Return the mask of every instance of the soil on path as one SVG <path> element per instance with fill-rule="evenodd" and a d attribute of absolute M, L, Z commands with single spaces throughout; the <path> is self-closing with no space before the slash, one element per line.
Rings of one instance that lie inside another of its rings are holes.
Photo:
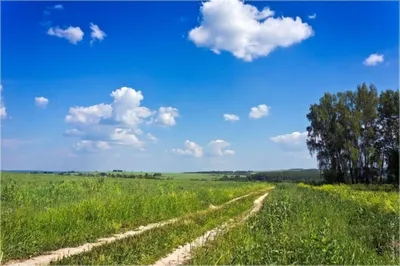
<path fill-rule="evenodd" d="M 165 257 L 154 263 L 153 266 L 174 266 L 183 264 L 191 259 L 191 251 L 196 248 L 203 246 L 207 241 L 211 241 L 217 237 L 217 235 L 227 230 L 231 227 L 237 225 L 233 223 L 233 219 L 229 222 L 227 222 L 222 225 L 207 232 L 203 235 L 199 237 L 192 242 L 178 248 L 174 251 Z M 260 197 L 254 201 L 253 207 L 246 216 L 242 218 L 240 222 L 243 222 L 255 214 L 260 211 L 263 201 L 267 197 L 269 193 L 267 192 Z"/>
<path fill-rule="evenodd" d="M 80 246 L 63 248 L 55 251 L 46 252 L 47 254 L 37 256 L 29 259 L 21 260 L 16 260 L 10 261 L 1 265 L 10 266 L 24 266 L 43 265 L 47 265 L 53 261 L 57 261 L 70 256 L 90 251 L 95 247 L 100 246 L 123 239 L 129 237 L 135 236 L 158 227 L 161 227 L 179 221 L 182 217 L 161 222 L 149 224 L 145 226 L 140 226 L 135 230 L 124 232 L 126 233 L 117 234 L 111 237 L 98 239 L 95 243 L 87 243 Z M 229 204 L 239 200 L 253 195 L 258 192 L 252 192 L 250 193 L 233 199 L 220 205 L 216 206 L 211 205 L 209 209 L 219 209 Z M 198 211 L 200 213 L 208 211 L 207 209 Z"/>

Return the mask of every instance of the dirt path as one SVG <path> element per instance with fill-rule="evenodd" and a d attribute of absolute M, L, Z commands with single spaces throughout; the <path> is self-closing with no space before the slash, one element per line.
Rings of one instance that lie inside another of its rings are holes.
<path fill-rule="evenodd" d="M 141 226 L 135 230 L 124 232 L 126 233 L 117 234 L 111 237 L 98 239 L 95 243 L 87 243 L 80 246 L 63 248 L 55 251 L 46 252 L 47 254 L 34 257 L 26 260 L 10 261 L 2 265 L 9 266 L 15 266 L 19 265 L 21 266 L 44 265 L 48 265 L 52 261 L 62 260 L 62 258 L 82 253 L 89 251 L 95 247 L 104 245 L 125 238 L 140 234 L 144 232 L 148 231 L 157 227 L 161 227 L 166 225 L 174 223 L 181 219 L 182 217 L 156 223 L 149 224 L 145 226 Z M 253 195 L 258 192 L 252 192 L 250 193 L 233 199 L 220 205 L 216 206 L 210 205 L 209 209 L 198 211 L 200 213 L 209 211 L 211 209 L 219 209 L 229 204 L 239 200 Z"/>
<path fill-rule="evenodd" d="M 207 241 L 212 241 L 220 233 L 235 225 L 232 223 L 233 219 L 229 222 L 227 222 L 222 225 L 207 232 L 203 235 L 197 238 L 192 242 L 178 248 L 167 256 L 154 263 L 153 266 L 174 266 L 179 265 L 191 259 L 191 251 L 196 248 L 203 246 Z M 255 214 L 261 209 L 264 199 L 268 196 L 269 192 L 267 192 L 260 197 L 254 201 L 253 207 L 246 216 L 241 219 L 242 223 Z"/>

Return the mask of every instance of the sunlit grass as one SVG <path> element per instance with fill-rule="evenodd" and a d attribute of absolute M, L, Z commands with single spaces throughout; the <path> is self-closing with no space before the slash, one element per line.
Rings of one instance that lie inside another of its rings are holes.
<path fill-rule="evenodd" d="M 176 223 L 152 230 L 133 237 L 128 238 L 95 248 L 92 251 L 69 257 L 54 263 L 60 265 L 109 265 L 113 264 L 136 265 L 147 265 L 153 263 L 172 251 L 179 246 L 192 241 L 206 232 L 243 213 L 252 207 L 255 197 L 261 194 L 245 198 L 230 204 L 219 210 L 210 210 L 205 213 L 199 214 L 190 214 L 180 221 Z"/>
<path fill-rule="evenodd" d="M 376 206 L 383 211 L 390 212 L 396 212 L 400 214 L 399 203 L 399 191 L 370 191 L 366 190 L 368 186 L 362 185 L 355 185 L 357 186 L 349 185 L 334 185 L 312 186 L 304 184 L 299 184 L 299 186 L 313 189 L 318 190 L 325 191 L 336 194 L 344 199 L 352 200 L 364 205 L 371 206 Z"/>
<path fill-rule="evenodd" d="M 210 204 L 218 205 L 231 199 L 265 187 L 267 184 L 246 184 L 218 182 L 175 181 L 145 180 L 127 180 L 96 178 L 83 178 L 65 181 L 60 179 L 53 181 L 28 181 L 10 177 L 2 178 L 1 187 L 1 236 L 3 256 L 3 261 L 35 255 L 62 247 L 73 246 L 83 243 L 93 241 L 98 238 L 146 224 L 184 215 L 202 209 L 208 208 Z"/>
<path fill-rule="evenodd" d="M 260 213 L 245 224 L 231 230 L 203 248 L 197 249 L 194 257 L 188 264 L 195 265 L 238 265 L 267 265 L 271 264 L 280 265 L 296 264 L 305 265 L 330 265 L 334 264 L 383 265 L 397 264 L 400 262 L 398 250 L 394 248 L 392 244 L 399 241 L 399 218 L 394 212 L 384 212 L 376 206 L 369 206 L 334 196 L 328 192 L 294 185 L 279 185 L 268 196 Z"/>

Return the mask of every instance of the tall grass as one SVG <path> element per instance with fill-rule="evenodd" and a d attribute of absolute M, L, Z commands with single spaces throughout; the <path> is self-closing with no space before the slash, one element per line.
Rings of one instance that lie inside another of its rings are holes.
<path fill-rule="evenodd" d="M 124 231 L 141 225 L 179 216 L 195 211 L 209 207 L 210 204 L 217 205 L 238 196 L 243 195 L 266 186 L 265 184 L 243 184 L 208 182 L 173 181 L 98 179 L 82 179 L 62 181 L 30 182 L 26 180 L 8 178 L 1 181 L 1 236 L 3 256 L 3 262 L 12 259 L 23 258 L 59 248 L 81 244 L 110 234 Z"/>
<path fill-rule="evenodd" d="M 340 197 L 358 202 L 358 203 L 369 206 L 375 206 L 383 211 L 388 212 L 396 212 L 400 214 L 399 203 L 399 195 L 398 191 L 393 191 L 393 186 L 385 186 L 382 188 L 387 190 L 387 191 L 380 189 L 379 190 L 379 186 L 372 186 L 372 191 L 368 191 L 368 186 L 364 185 L 334 185 L 312 186 L 304 184 L 299 184 L 299 186 L 313 189 L 317 190 L 326 191 L 335 194 Z"/>
<path fill-rule="evenodd" d="M 230 219 L 235 217 L 243 213 L 252 206 L 252 203 L 256 195 L 245 198 L 230 204 L 218 210 L 210 210 L 204 213 L 198 214 L 189 214 L 180 221 L 163 227 L 154 229 L 136 236 L 127 238 L 96 248 L 89 252 L 69 257 L 53 263 L 60 265 L 128 265 L 147 265 L 153 263 L 171 252 L 179 246 L 192 241 L 206 232 L 216 227 Z"/>
<path fill-rule="evenodd" d="M 270 193 L 265 202 L 262 210 L 256 217 L 252 218 L 245 224 L 230 231 L 205 247 L 196 250 L 194 258 L 188 263 L 205 265 L 216 264 L 234 264 L 255 265 L 276 264 L 280 265 L 295 264 L 311 265 L 324 264 L 332 265 L 336 264 L 387 265 L 400 263 L 398 250 L 393 247 L 394 242 L 399 242 L 399 218 L 396 213 L 383 211 L 376 205 L 369 206 L 335 196 L 328 192 L 292 185 L 278 185 L 276 189 Z"/>

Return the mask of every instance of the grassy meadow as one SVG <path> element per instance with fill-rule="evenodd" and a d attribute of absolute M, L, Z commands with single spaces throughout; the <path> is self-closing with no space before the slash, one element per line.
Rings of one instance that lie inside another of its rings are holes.
<path fill-rule="evenodd" d="M 95 248 L 91 251 L 52 262 L 61 265 L 71 264 L 86 265 L 128 264 L 133 265 L 151 264 L 171 252 L 179 246 L 192 241 L 206 232 L 230 220 L 237 220 L 253 206 L 253 201 L 265 192 L 270 191 L 259 213 L 244 223 L 239 223 L 204 246 L 193 251 L 191 260 L 185 263 L 193 265 L 228 264 L 256 265 L 265 264 L 285 265 L 290 264 L 316 265 L 355 264 L 394 265 L 400 263 L 399 214 L 399 194 L 392 187 L 356 185 L 327 185 L 317 186 L 289 183 L 211 181 L 216 175 L 163 173 L 162 177 L 173 177 L 173 180 L 91 177 L 72 175 L 61 175 L 14 173 L 1 173 L 1 232 L 2 262 L 30 257 L 65 247 L 72 247 L 104 237 L 134 229 L 147 224 L 179 217 L 177 222 Z M 249 196 L 225 205 L 230 199 L 249 194 Z M 209 181 L 196 181 L 192 179 L 204 179 Z M 223 205 L 218 209 L 209 207 Z"/>
<path fill-rule="evenodd" d="M 171 252 L 177 247 L 192 241 L 206 232 L 243 213 L 251 207 L 255 198 L 262 194 L 258 193 L 252 196 L 244 198 L 229 205 L 221 210 L 211 210 L 203 214 L 190 214 L 180 221 L 176 223 L 163 227 L 154 229 L 134 237 L 128 238 L 99 247 L 95 248 L 90 252 L 85 253 L 69 257 L 54 263 L 58 265 L 108 265 L 113 264 L 136 265 L 148 265 L 156 261 L 165 255 Z"/>
<path fill-rule="evenodd" d="M 211 205 L 218 205 L 253 191 L 265 188 L 266 184 L 243 184 L 232 182 L 214 182 L 162 180 L 153 180 L 105 178 L 82 178 L 71 176 L 64 177 L 56 175 L 52 176 L 3 173 L 1 183 L 1 233 L 3 260 L 17 259 L 35 255 L 62 247 L 72 246 L 92 241 L 101 237 L 135 228 L 139 226 L 180 216 L 207 208 Z"/>
<path fill-rule="evenodd" d="M 399 249 L 399 233 L 400 223 L 395 200 L 385 204 L 388 197 L 387 192 L 371 192 L 372 194 L 355 191 L 355 198 L 349 198 L 347 192 L 350 188 L 346 186 L 336 186 L 314 187 L 302 185 L 284 184 L 279 184 L 267 199 L 260 213 L 246 223 L 231 230 L 214 241 L 203 247 L 196 250 L 194 256 L 188 264 L 202 265 L 217 264 L 266 265 L 264 264 L 285 265 L 291 264 L 310 265 L 322 264 L 327 265 L 342 264 L 373 265 L 396 265 L 400 264 Z M 384 204 L 368 204 L 365 195 L 380 199 Z M 388 198 L 398 198 L 397 192 L 391 192 Z"/>

